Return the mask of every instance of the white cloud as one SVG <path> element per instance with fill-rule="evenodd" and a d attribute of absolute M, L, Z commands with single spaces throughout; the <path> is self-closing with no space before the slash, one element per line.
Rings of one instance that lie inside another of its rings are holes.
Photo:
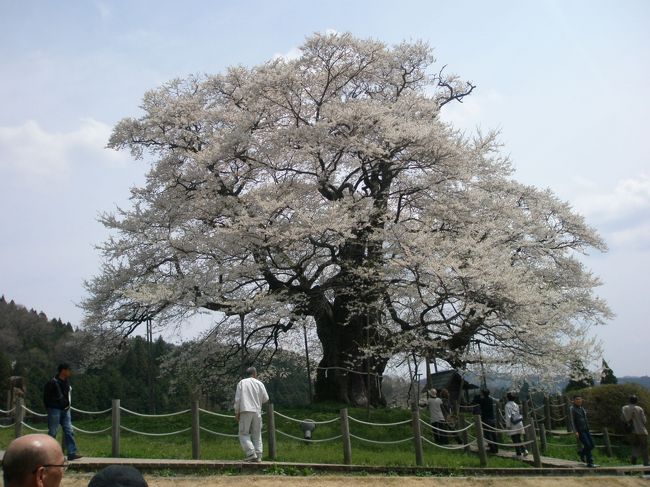
<path fill-rule="evenodd" d="M 504 96 L 495 90 L 490 90 L 484 93 L 473 94 L 463 99 L 462 103 L 450 103 L 444 106 L 441 112 L 441 118 L 455 127 L 462 130 L 473 131 L 479 126 L 491 123 L 494 117 L 490 117 L 487 115 L 498 111 L 499 106 L 504 103 Z M 434 90 L 430 89 L 428 94 L 432 95 Z M 490 129 L 495 127 L 488 126 Z"/>
<path fill-rule="evenodd" d="M 274 54 L 272 58 L 273 60 L 282 59 L 286 61 L 289 61 L 294 60 L 300 58 L 301 54 L 302 54 L 301 50 L 297 47 L 293 47 L 288 51 L 283 54 L 282 53 L 278 53 Z"/>
<path fill-rule="evenodd" d="M 299 48 L 294 46 L 290 49 L 284 53 L 275 53 L 272 57 L 273 60 L 282 59 L 286 61 L 289 61 L 297 59 L 302 55 L 302 52 Z M 334 28 L 329 28 L 325 30 L 324 34 L 330 36 L 337 36 L 341 33 Z"/>
<path fill-rule="evenodd" d="M 581 213 L 586 216 L 588 222 L 596 227 L 604 233 L 604 237 L 613 248 L 623 248 L 650 249 L 650 178 L 646 175 L 641 175 L 637 177 L 618 180 L 611 188 L 605 188 L 587 179 L 581 179 L 576 182 L 574 195 L 571 199 L 573 205 Z"/>
<path fill-rule="evenodd" d="M 95 6 L 96 6 L 101 18 L 104 20 L 109 19 L 111 16 L 111 12 L 109 8 L 104 2 L 97 0 L 95 2 Z"/>
<path fill-rule="evenodd" d="M 42 128 L 36 121 L 30 120 L 21 125 L 0 127 L 0 168 L 4 173 L 22 178 L 54 179 L 63 179 L 67 178 L 75 162 L 81 160 L 85 163 L 100 163 L 111 166 L 123 166 L 128 159 L 127 155 L 106 149 L 105 147 L 111 132 L 111 127 L 93 119 L 82 119 L 78 128 L 68 132 L 49 132 Z"/>
<path fill-rule="evenodd" d="M 640 215 L 650 216 L 650 177 L 643 175 L 637 177 L 618 180 L 613 188 L 603 189 L 590 180 L 582 179 L 577 181 L 577 194 L 574 200 L 575 206 L 586 215 L 604 222 L 610 222 L 624 220 Z"/>

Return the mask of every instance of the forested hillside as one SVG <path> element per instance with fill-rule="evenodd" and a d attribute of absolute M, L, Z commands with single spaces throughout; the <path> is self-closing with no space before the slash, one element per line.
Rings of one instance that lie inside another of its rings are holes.
<path fill-rule="evenodd" d="M 73 366 L 73 405 L 79 409 L 96 410 L 109 408 L 112 399 L 119 398 L 124 407 L 141 412 L 166 412 L 189 408 L 192 395 L 198 395 L 202 403 L 211 407 L 228 407 L 234 394 L 234 385 L 239 377 L 234 375 L 217 382 L 208 380 L 224 372 L 217 367 L 209 367 L 212 357 L 208 357 L 189 363 L 182 353 L 188 346 L 178 346 L 157 338 L 150 346 L 144 338 L 137 336 L 125 340 L 124 346 L 102 363 L 88 366 L 87 348 L 83 330 L 75 330 L 70 323 L 64 323 L 59 319 L 49 319 L 45 314 L 7 300 L 3 295 L 0 299 L 0 389 L 2 399 L 0 410 L 5 408 L 10 375 L 24 376 L 26 384 L 26 405 L 37 411 L 42 411 L 42 386 L 54 374 L 58 363 L 67 362 Z M 267 375 L 266 383 L 273 401 L 277 404 L 300 404 L 308 401 L 308 385 L 304 371 L 303 358 L 290 352 L 281 352 L 275 358 L 282 367 L 278 375 Z"/>

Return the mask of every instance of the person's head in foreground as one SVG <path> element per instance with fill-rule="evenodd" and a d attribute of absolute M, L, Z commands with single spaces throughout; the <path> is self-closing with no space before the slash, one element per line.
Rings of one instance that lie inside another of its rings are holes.
<path fill-rule="evenodd" d="M 577 407 L 581 407 L 583 403 L 583 399 L 582 396 L 578 395 L 575 395 L 573 398 L 573 404 Z"/>
<path fill-rule="evenodd" d="M 67 467 L 67 463 L 60 445 L 54 438 L 44 434 L 32 434 L 18 437 L 10 443 L 5 452 L 2 462 L 3 475 L 5 487 L 58 487 Z"/>
<path fill-rule="evenodd" d="M 111 465 L 97 472 L 90 480 L 88 487 L 148 487 L 148 484 L 140 472 L 135 467 L 124 465 Z"/>

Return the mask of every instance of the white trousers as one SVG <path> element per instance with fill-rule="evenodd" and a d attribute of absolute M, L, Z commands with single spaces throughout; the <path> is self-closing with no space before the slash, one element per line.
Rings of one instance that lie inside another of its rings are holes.
<path fill-rule="evenodd" d="M 261 459 L 262 457 L 263 448 L 261 432 L 262 428 L 262 420 L 261 413 L 253 412 L 240 412 L 239 427 L 239 439 L 241 446 L 247 457 L 256 456 Z"/>

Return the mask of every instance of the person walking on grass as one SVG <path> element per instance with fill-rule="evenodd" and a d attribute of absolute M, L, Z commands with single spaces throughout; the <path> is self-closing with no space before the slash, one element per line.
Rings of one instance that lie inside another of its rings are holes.
<path fill-rule="evenodd" d="M 515 401 L 515 396 L 511 391 L 506 394 L 507 401 L 504 408 L 504 412 L 506 427 L 514 445 L 515 445 L 515 453 L 517 457 L 527 456 L 528 452 L 523 444 L 524 438 L 524 434 L 523 417 L 520 412 L 519 407 Z"/>
<path fill-rule="evenodd" d="M 234 405 L 236 419 L 239 423 L 239 438 L 241 446 L 246 456 L 245 460 L 249 462 L 261 462 L 263 450 L 261 433 L 262 427 L 262 405 L 270 399 L 263 383 L 257 379 L 257 372 L 254 367 L 250 367 L 246 371 L 248 377 L 241 380 L 237 386 Z"/>
<path fill-rule="evenodd" d="M 578 453 L 581 461 L 585 463 L 591 468 L 595 467 L 592 451 L 595 446 L 592 436 L 589 429 L 589 424 L 587 418 L 586 410 L 582 407 L 583 403 L 583 398 L 579 395 L 573 396 L 573 403 L 570 409 L 570 417 L 572 426 L 575 436 L 581 447 Z"/>
<path fill-rule="evenodd" d="M 636 464 L 638 459 L 642 460 L 644 466 L 650 466 L 648 447 L 648 432 L 646 426 L 646 416 L 644 410 L 638 404 L 638 397 L 632 394 L 629 398 L 629 404 L 622 407 L 622 413 L 623 421 L 630 426 L 632 452 L 631 459 L 632 466 Z"/>
<path fill-rule="evenodd" d="M 66 363 L 58 365 L 57 374 L 45 384 L 44 391 L 44 404 L 47 410 L 48 430 L 48 434 L 56 439 L 59 425 L 63 427 L 64 441 L 68 460 L 75 460 L 83 457 L 78 454 L 71 418 L 71 392 L 72 388 L 69 381 L 72 371 L 70 365 Z"/>

